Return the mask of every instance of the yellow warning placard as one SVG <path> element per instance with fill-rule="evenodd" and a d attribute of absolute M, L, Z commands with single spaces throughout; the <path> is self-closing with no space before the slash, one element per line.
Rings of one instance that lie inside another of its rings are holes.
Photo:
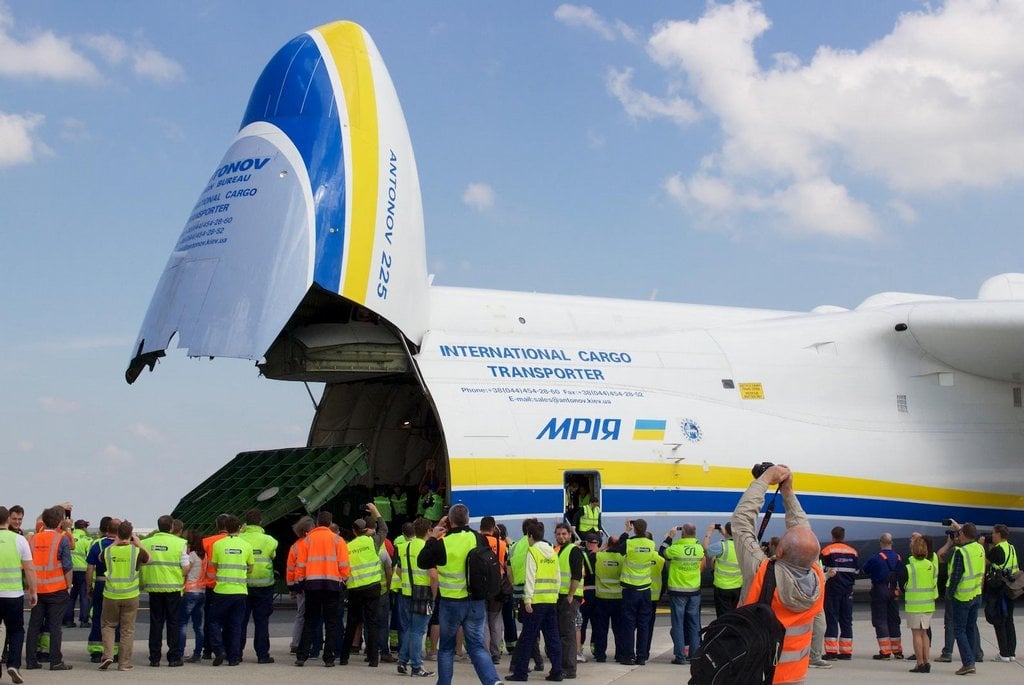
<path fill-rule="evenodd" d="M 765 399 L 763 387 L 761 383 L 738 383 L 740 398 L 746 400 L 761 400 Z"/>

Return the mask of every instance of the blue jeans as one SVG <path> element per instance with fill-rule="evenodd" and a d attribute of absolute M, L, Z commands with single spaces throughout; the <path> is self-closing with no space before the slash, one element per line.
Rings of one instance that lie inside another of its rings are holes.
<path fill-rule="evenodd" d="M 456 635 L 459 627 L 463 627 L 465 650 L 470 657 L 478 678 L 483 685 L 492 685 L 500 680 L 489 653 L 484 646 L 483 637 L 486 620 L 486 609 L 484 600 L 451 600 L 440 598 L 439 605 L 440 643 L 437 657 L 438 669 L 438 678 L 437 685 L 451 685 L 452 681 Z"/>
<path fill-rule="evenodd" d="M 670 595 L 671 611 L 671 634 L 673 645 L 674 658 L 684 660 L 685 647 L 689 646 L 689 652 L 691 656 L 695 655 L 700 644 L 700 607 L 701 597 L 700 592 L 688 595 Z"/>
<path fill-rule="evenodd" d="M 196 657 L 200 657 L 205 639 L 204 630 L 204 619 L 205 591 L 199 592 L 187 592 L 183 594 L 179 609 L 179 647 L 183 656 L 186 644 L 188 624 L 191 620 L 195 637 L 195 643 L 192 655 Z"/>
<path fill-rule="evenodd" d="M 423 647 L 430 617 L 428 614 L 416 614 L 411 611 L 411 598 L 400 594 L 398 598 L 399 622 L 403 627 L 400 635 L 399 662 L 409 664 L 414 672 L 422 667 Z"/>
<path fill-rule="evenodd" d="M 976 649 L 973 638 L 974 633 L 977 632 L 977 625 L 978 611 L 981 604 L 981 597 L 979 596 L 967 601 L 952 600 L 954 633 L 961 660 L 963 666 L 973 666 L 975 662 Z"/>

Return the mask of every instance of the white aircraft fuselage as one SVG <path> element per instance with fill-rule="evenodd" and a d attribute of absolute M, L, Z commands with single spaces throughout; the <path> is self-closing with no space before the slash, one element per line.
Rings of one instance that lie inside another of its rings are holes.
<path fill-rule="evenodd" d="M 325 383 L 308 445 L 365 444 L 372 462 L 365 483 L 415 486 L 434 463 L 450 503 L 465 502 L 475 517 L 491 514 L 513 525 L 529 514 L 558 520 L 565 508 L 565 486 L 574 475 L 599 490 L 606 531 L 617 532 L 625 519 L 646 517 L 656 535 L 683 522 L 724 523 L 751 479 L 750 466 L 766 460 L 791 466 L 802 505 L 823 540 L 833 525 L 845 525 L 849 540 L 875 539 L 880 533 L 941 532 L 943 518 L 1024 528 L 1024 344 L 1024 275 L 1002 274 L 984 283 L 975 301 L 899 293 L 876 294 L 852 311 L 834 307 L 791 312 L 429 286 L 417 170 L 397 95 L 370 37 L 357 25 L 339 21 L 298 36 L 276 54 L 258 81 L 238 135 L 202 192 L 154 293 L 127 375 L 132 382 L 146 365 L 152 367 L 176 334 L 190 355 L 256 358 L 269 378 Z M 781 531 L 781 515 L 768 534 Z"/>

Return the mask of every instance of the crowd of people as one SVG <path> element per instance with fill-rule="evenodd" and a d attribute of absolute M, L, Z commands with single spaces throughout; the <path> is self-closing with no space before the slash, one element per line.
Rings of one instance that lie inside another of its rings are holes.
<path fill-rule="evenodd" d="M 861 565 L 841 526 L 833 529 L 830 543 L 821 548 L 796 495 L 790 470 L 782 465 L 766 468 L 744 493 L 729 523 L 708 526 L 701 541 L 692 522 L 671 528 L 658 545 L 645 519 L 628 520 L 621 535 L 603 535 L 597 498 L 584 491 L 575 516 L 549 530 L 536 517 L 521 521 L 522 536 L 512 542 L 505 527 L 486 515 L 474 531 L 467 507 L 456 503 L 447 514 L 401 521 L 385 492 L 364 507 L 363 516 L 342 530 L 327 510 L 295 522 L 283 580 L 298 605 L 290 649 L 297 668 L 317 659 L 324 667 L 345 666 L 360 651 L 368 668 L 393 663 L 399 674 L 435 677 L 427 662 L 435 661 L 438 684 L 451 683 L 455 660 L 470 661 L 482 684 L 527 680 L 532 670 L 551 682 L 576 678 L 579 665 L 591 660 L 642 666 L 649 660 L 655 609 L 665 596 L 671 609 L 672 664 L 685 665 L 701 653 L 701 575 L 712 566 L 715 617 L 757 600 L 765 583 L 774 579 L 772 610 L 787 629 L 774 682 L 800 682 L 810 666 L 825 668 L 853 656 L 852 599 L 854 578 L 871 577 L 871 611 L 880 659 L 904 658 L 899 602 L 913 636 L 914 673 L 930 672 L 931 619 L 937 598 L 945 597 L 945 643 L 937 662 L 951 662 L 954 642 L 960 651 L 960 674 L 972 674 L 982 657 L 977 622 L 980 605 L 996 632 L 1000 661 L 1015 660 L 1012 602 L 985 577 L 1016 570 L 1018 562 L 1005 525 L 995 525 L 988 549 L 973 524 L 950 522 L 949 537 L 937 551 L 929 537 L 913 534 L 905 561 L 893 549 L 892 535 L 881 535 L 879 552 Z M 87 650 L 99 670 L 134 668 L 133 645 L 141 592 L 149 593 L 148 663 L 152 667 L 202 663 L 233 666 L 242 662 L 250 619 L 256 664 L 273 664 L 268 628 L 279 578 L 275 572 L 279 541 L 264 531 L 259 510 L 217 517 L 215 534 L 205 536 L 167 515 L 158 518 L 156 531 L 139 539 L 131 522 L 104 516 L 94 540 L 86 520 L 71 521 L 69 504 L 44 509 L 32 531 L 22 531 L 23 507 L 0 507 L 0 620 L 6 628 L 5 667 L 15 685 L 25 682 L 20 669 L 39 669 L 47 661 L 51 671 L 71 670 L 62 653 L 62 628 L 90 627 Z M 783 494 L 786 532 L 763 547 L 755 528 L 769 487 Z M 490 550 L 501 577 L 498 591 L 480 598 L 473 584 L 471 559 L 481 547 Z M 510 655 L 507 675 L 497 673 L 504 654 Z M 401 523 L 400 533 L 389 536 L 388 519 Z M 31 610 L 26 631 L 23 612 L 26 604 Z"/>

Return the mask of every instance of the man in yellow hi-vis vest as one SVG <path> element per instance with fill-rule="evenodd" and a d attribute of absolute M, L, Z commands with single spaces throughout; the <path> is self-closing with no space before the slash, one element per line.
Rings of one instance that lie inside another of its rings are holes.
<path fill-rule="evenodd" d="M 946 591 L 947 597 L 951 598 L 954 632 L 962 663 L 961 668 L 956 671 L 957 675 L 975 674 L 975 651 L 970 634 L 977 629 L 978 612 L 981 602 L 981 589 L 985 566 L 985 550 L 977 540 L 977 529 L 973 523 L 968 522 L 962 525 L 956 533 L 954 541 L 957 546 L 954 551 Z"/>
<path fill-rule="evenodd" d="M 551 664 L 551 671 L 545 679 L 555 681 L 563 680 L 562 647 L 560 639 L 556 606 L 561 580 L 558 558 L 551 545 L 544 540 L 544 526 L 540 521 L 530 520 L 525 530 L 529 545 L 527 552 L 523 602 L 523 625 L 511 662 L 512 673 L 504 677 L 505 681 L 526 681 L 532 649 L 539 635 L 543 633 L 546 653 Z"/>

